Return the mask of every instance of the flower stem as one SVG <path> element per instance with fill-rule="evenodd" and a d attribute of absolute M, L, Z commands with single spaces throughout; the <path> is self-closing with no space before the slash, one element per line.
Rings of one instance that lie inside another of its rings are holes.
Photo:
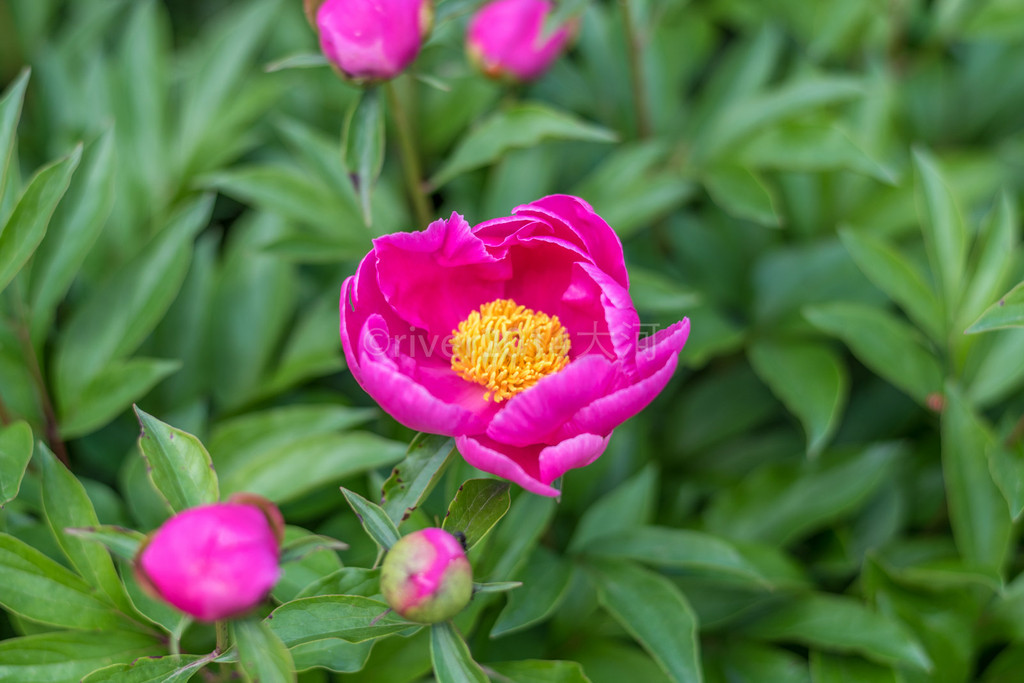
<path fill-rule="evenodd" d="M 229 625 L 226 620 L 219 620 L 215 622 L 216 642 L 216 650 L 219 654 L 223 654 L 229 649 L 230 645 Z"/>
<path fill-rule="evenodd" d="M 627 42 L 633 101 L 638 133 L 640 138 L 650 138 L 653 132 L 652 120 L 642 66 L 642 58 L 643 48 L 633 16 L 633 11 L 629 0 L 618 0 L 622 16 L 622 20 Z"/>
<path fill-rule="evenodd" d="M 421 170 L 413 132 L 405 109 L 395 89 L 393 81 L 389 81 L 384 86 L 387 94 L 388 102 L 394 121 L 402 156 L 404 174 L 408 193 L 413 206 L 414 214 L 417 224 L 421 229 L 426 227 L 430 220 L 430 209 L 423 187 Z"/>

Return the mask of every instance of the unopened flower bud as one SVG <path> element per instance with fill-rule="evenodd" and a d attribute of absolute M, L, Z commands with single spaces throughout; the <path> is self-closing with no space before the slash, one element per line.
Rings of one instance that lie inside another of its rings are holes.
<path fill-rule="evenodd" d="M 278 579 L 280 546 L 283 533 L 283 519 L 275 506 L 263 498 L 249 494 L 240 494 L 228 502 L 200 506 L 183 511 L 165 522 L 141 548 L 135 563 L 136 574 L 141 584 L 148 592 L 201 621 L 215 621 L 244 613 L 264 600 Z"/>
<path fill-rule="evenodd" d="M 392 546 L 382 564 L 381 591 L 391 608 L 404 618 L 421 623 L 435 623 L 455 616 L 467 605 L 472 595 L 472 570 L 461 543 L 449 533 L 439 528 L 428 528 L 408 534 Z"/>
<path fill-rule="evenodd" d="M 416 57 L 431 28 L 433 20 L 432 0 L 326 0 L 318 8 L 316 18 L 321 47 L 325 55 L 347 79 L 360 83 L 392 79 L 400 74 Z"/>
<path fill-rule="evenodd" d="M 547 0 L 494 0 L 481 8 L 471 20 L 467 35 L 467 51 L 472 62 L 486 75 L 493 78 L 507 78 L 518 81 L 532 80 L 542 75 L 563 50 L 571 37 L 574 25 L 564 24 L 549 32 L 545 30 L 545 24 L 553 5 Z"/>

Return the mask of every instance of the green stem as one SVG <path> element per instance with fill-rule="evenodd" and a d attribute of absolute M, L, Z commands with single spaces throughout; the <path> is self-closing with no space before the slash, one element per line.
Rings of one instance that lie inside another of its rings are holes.
<path fill-rule="evenodd" d="M 629 0 L 619 0 L 619 5 L 621 12 L 624 31 L 626 36 L 633 100 L 638 133 L 640 138 L 650 138 L 653 132 L 652 118 L 649 105 L 642 64 L 642 57 L 643 47 L 637 32 L 632 10 Z"/>
<path fill-rule="evenodd" d="M 403 166 L 406 185 L 413 207 L 416 222 L 420 229 L 425 228 L 429 222 L 431 213 L 422 182 L 422 174 L 414 136 L 409 119 L 392 81 L 388 81 L 385 86 L 389 105 L 394 121 L 402 156 Z"/>
<path fill-rule="evenodd" d="M 215 622 L 216 640 L 216 649 L 219 654 L 223 654 L 229 649 L 230 645 L 229 625 L 227 621 L 223 620 L 219 620 Z"/>

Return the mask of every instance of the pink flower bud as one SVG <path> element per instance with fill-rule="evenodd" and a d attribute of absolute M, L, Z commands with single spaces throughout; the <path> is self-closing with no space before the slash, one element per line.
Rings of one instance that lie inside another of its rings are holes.
<path fill-rule="evenodd" d="M 136 559 L 136 574 L 144 588 L 157 597 L 202 621 L 215 621 L 246 612 L 261 602 L 275 585 L 280 573 L 278 562 L 283 523 L 279 512 L 273 504 L 257 496 L 244 494 L 233 498 L 233 502 L 205 505 L 185 510 L 164 523 L 142 547 Z"/>
<path fill-rule="evenodd" d="M 450 533 L 438 528 L 429 528 L 414 532 L 400 539 L 388 552 L 382 565 L 381 590 L 389 605 L 403 618 L 422 623 L 437 623 L 458 614 L 468 603 L 472 594 L 472 570 L 461 544 Z"/>
<path fill-rule="evenodd" d="M 416 58 L 423 41 L 429 33 L 433 19 L 433 6 L 431 0 L 327 0 L 317 9 L 316 20 L 322 51 L 347 79 L 360 83 L 395 78 Z"/>
<path fill-rule="evenodd" d="M 567 23 L 550 32 L 545 32 L 545 23 L 553 5 L 547 0 L 494 0 L 481 8 L 471 20 L 467 35 L 467 50 L 471 60 L 488 76 L 494 78 L 510 78 L 521 81 L 531 80 L 540 76 L 560 54 L 571 37 L 573 26 Z"/>

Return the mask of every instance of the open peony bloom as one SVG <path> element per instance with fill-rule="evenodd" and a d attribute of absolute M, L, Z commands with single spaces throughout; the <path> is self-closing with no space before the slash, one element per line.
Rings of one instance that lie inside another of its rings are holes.
<path fill-rule="evenodd" d="M 171 518 L 152 535 L 136 559 L 136 572 L 143 587 L 168 603 L 202 621 L 214 621 L 244 613 L 264 600 L 279 578 L 279 550 L 284 525 L 280 513 L 272 503 L 254 495 L 240 494 L 233 502 L 204 505 L 186 510 Z"/>
<path fill-rule="evenodd" d="M 687 318 L 640 340 L 639 318 L 630 298 L 622 248 L 617 236 L 583 199 L 557 194 L 517 208 L 511 217 L 490 220 L 471 228 L 461 215 L 433 222 L 424 232 L 390 234 L 374 240 L 373 248 L 341 288 L 340 335 L 350 369 L 361 386 L 390 414 L 411 429 L 456 437 L 457 447 L 468 463 L 541 495 L 558 495 L 551 484 L 568 470 L 590 464 L 605 450 L 613 428 L 643 409 L 669 382 L 690 329 Z"/>
<path fill-rule="evenodd" d="M 545 32 L 545 22 L 553 7 L 549 0 L 495 0 L 480 8 L 470 22 L 467 34 L 467 50 L 471 60 L 488 76 L 494 78 L 505 77 L 520 81 L 532 80 L 540 76 L 562 52 L 572 35 L 572 25 L 565 24 L 550 32 Z"/>
<path fill-rule="evenodd" d="M 325 55 L 347 78 L 357 82 L 387 80 L 398 76 L 416 57 L 423 41 L 430 31 L 433 18 L 433 6 L 431 0 L 327 0 L 318 7 L 316 21 L 322 49 Z"/>
<path fill-rule="evenodd" d="M 455 616 L 467 605 L 472 595 L 473 584 L 471 566 L 459 541 L 445 530 L 438 528 L 427 528 L 409 534 L 401 539 L 388 551 L 381 568 L 381 591 L 389 605 L 402 617 L 422 623 L 435 623 Z"/>

